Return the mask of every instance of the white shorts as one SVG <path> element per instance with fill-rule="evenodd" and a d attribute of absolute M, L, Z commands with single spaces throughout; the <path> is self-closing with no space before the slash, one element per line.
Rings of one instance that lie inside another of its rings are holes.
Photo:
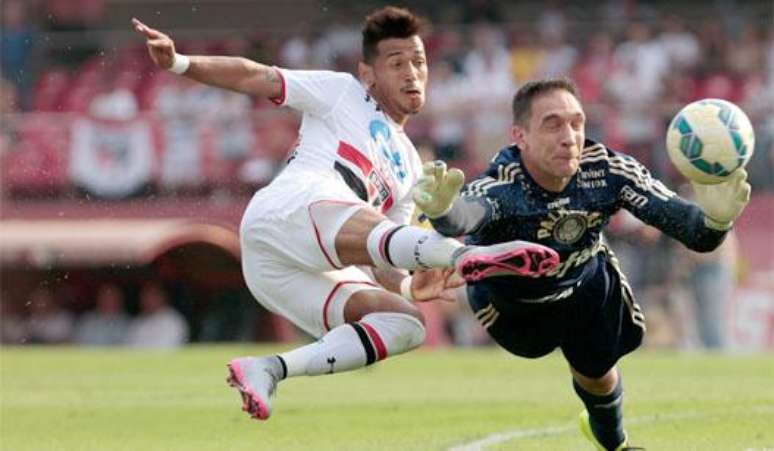
<path fill-rule="evenodd" d="M 344 304 L 355 292 L 365 289 L 383 289 L 364 271 L 356 267 L 342 265 L 335 251 L 335 237 L 342 225 L 360 208 L 371 208 L 355 196 L 344 183 L 336 179 L 312 176 L 299 179 L 279 176 L 273 183 L 256 194 L 246 209 L 240 229 L 242 268 L 247 285 L 253 295 L 265 308 L 286 318 L 313 336 L 319 338 L 329 330 L 344 323 Z M 308 186 L 299 188 L 299 182 Z"/>

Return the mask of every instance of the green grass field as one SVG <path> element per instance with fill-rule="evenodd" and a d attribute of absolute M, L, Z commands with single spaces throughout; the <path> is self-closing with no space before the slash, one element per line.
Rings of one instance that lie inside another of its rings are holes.
<path fill-rule="evenodd" d="M 363 371 L 316 378 L 300 378 L 283 382 L 274 403 L 274 417 L 262 424 L 242 413 L 237 393 L 225 384 L 225 363 L 234 355 L 271 353 L 279 348 L 202 346 L 171 353 L 43 347 L 6 347 L 0 350 L 1 379 L 0 450 L 444 450 L 448 449 L 591 450 L 574 425 L 581 407 L 571 388 L 566 366 L 559 354 L 535 361 L 514 358 L 497 349 L 471 350 L 425 350 L 399 357 Z M 627 390 L 625 411 L 632 443 L 654 450 L 774 450 L 774 355 L 732 356 L 640 352 L 626 358 L 622 366 Z"/>

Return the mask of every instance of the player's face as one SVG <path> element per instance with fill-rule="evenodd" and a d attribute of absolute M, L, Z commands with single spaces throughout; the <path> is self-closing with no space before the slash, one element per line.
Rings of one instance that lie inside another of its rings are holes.
<path fill-rule="evenodd" d="M 579 168 L 580 156 L 585 138 L 585 115 L 580 103 L 574 95 L 562 89 L 556 89 L 534 98 L 531 105 L 531 112 L 527 127 L 513 125 L 512 137 L 522 151 L 522 156 L 531 174 L 541 185 L 548 184 L 547 188 L 561 190 Z"/>
<path fill-rule="evenodd" d="M 361 63 L 361 76 L 369 88 L 370 93 L 374 96 L 384 110 L 398 123 L 404 123 L 409 115 L 418 114 L 425 102 L 425 91 L 428 75 L 428 71 L 425 52 L 423 43 L 419 36 L 413 36 L 409 38 L 391 38 L 380 41 L 377 46 L 378 54 L 370 64 Z"/>

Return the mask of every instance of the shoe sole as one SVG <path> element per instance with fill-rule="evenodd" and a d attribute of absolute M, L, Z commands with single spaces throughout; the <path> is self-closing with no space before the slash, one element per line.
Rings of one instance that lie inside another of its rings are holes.
<path fill-rule="evenodd" d="M 553 270 L 559 263 L 559 255 L 553 250 L 545 247 L 527 246 L 497 253 L 487 254 L 475 254 L 468 256 L 463 255 L 459 265 L 459 272 L 464 279 L 469 282 L 476 282 L 489 277 L 512 275 L 524 277 L 539 277 Z"/>
<path fill-rule="evenodd" d="M 267 405 L 245 382 L 245 377 L 237 358 L 227 364 L 229 375 L 226 380 L 227 383 L 238 390 L 242 398 L 243 402 L 242 410 L 249 413 L 251 417 L 257 420 L 268 420 L 270 413 Z"/>

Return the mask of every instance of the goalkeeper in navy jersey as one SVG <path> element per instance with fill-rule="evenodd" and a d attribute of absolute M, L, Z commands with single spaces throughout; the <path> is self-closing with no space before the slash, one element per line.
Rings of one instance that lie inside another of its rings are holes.
<path fill-rule="evenodd" d="M 467 299 L 478 320 L 498 344 L 517 356 L 538 358 L 560 347 L 570 366 L 574 389 L 586 407 L 579 418 L 582 431 L 601 450 L 629 449 L 622 422 L 622 384 L 616 360 L 640 346 L 645 328 L 644 317 L 612 252 L 605 244 L 601 234 L 610 217 L 622 208 L 697 252 L 708 252 L 719 246 L 748 201 L 750 188 L 743 169 L 734 173 L 728 181 L 715 185 L 694 185 L 696 204 L 681 198 L 651 176 L 648 170 L 633 158 L 585 138 L 585 115 L 574 84 L 566 79 L 549 79 L 526 84 L 516 93 L 513 102 L 512 146 L 502 149 L 491 162 L 489 170 L 468 184 L 461 194 L 463 175 L 458 169 L 447 170 L 442 162 L 427 163 L 414 192 L 415 202 L 439 232 L 448 236 L 465 236 L 469 244 L 485 245 L 518 239 L 532 241 L 553 248 L 561 255 L 561 263 L 542 277 L 492 277 L 493 266 L 484 268 L 479 281 L 468 281 Z M 534 265 L 529 260 L 513 264 Z"/>

